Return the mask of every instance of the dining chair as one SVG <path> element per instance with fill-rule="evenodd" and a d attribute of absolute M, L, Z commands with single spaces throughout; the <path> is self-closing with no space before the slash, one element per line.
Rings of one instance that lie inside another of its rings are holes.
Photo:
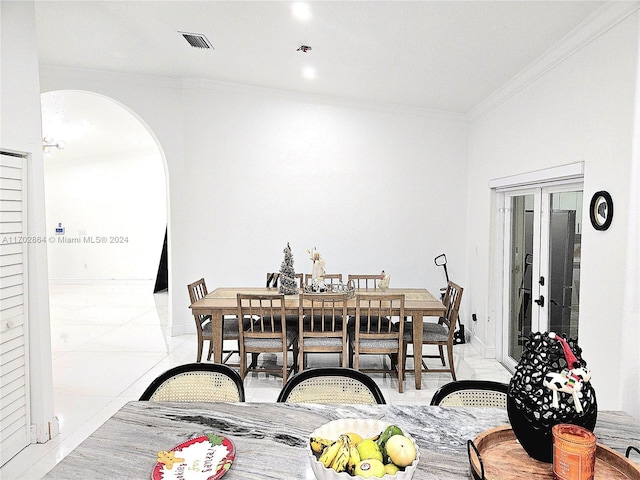
<path fill-rule="evenodd" d="M 342 404 L 387 404 L 382 391 L 372 378 L 364 373 L 350 368 L 338 367 L 308 369 L 297 373 L 290 378 L 282 389 L 276 402 L 293 403 Z"/>
<path fill-rule="evenodd" d="M 279 273 L 275 272 L 267 272 L 266 277 L 266 288 L 278 288 Z"/>
<path fill-rule="evenodd" d="M 238 318 L 243 318 L 243 328 L 239 329 L 240 367 L 240 375 L 243 381 L 249 371 L 267 372 L 282 375 L 284 384 L 290 371 L 295 371 L 298 354 L 298 342 L 297 331 L 288 327 L 285 315 L 285 296 L 281 294 L 249 294 L 237 293 L 237 300 Z M 266 353 L 278 353 L 282 355 L 282 365 L 280 368 L 276 363 L 272 366 L 258 366 L 259 355 Z M 292 366 L 288 368 L 288 354 L 291 350 L 293 354 Z M 251 354 L 251 363 L 247 366 L 247 354 Z"/>
<path fill-rule="evenodd" d="M 454 334 L 463 292 L 463 288 L 452 281 L 448 281 L 443 303 L 446 309 L 444 316 L 439 318 L 438 322 L 423 322 L 423 333 L 422 346 L 438 346 L 439 355 L 426 354 L 423 349 L 422 359 L 414 359 L 414 362 L 421 362 L 422 371 L 426 373 L 450 373 L 454 382 L 456 379 L 455 368 L 453 354 Z M 404 331 L 402 351 L 402 364 L 406 367 L 406 358 L 414 356 L 407 354 L 408 344 L 413 344 L 413 322 L 407 322 Z M 442 364 L 442 368 L 434 368 L 428 367 L 424 360 L 426 358 L 439 358 Z M 445 360 L 444 350 L 445 346 L 447 350 L 447 359 Z"/>
<path fill-rule="evenodd" d="M 348 328 L 350 364 L 354 369 L 364 372 L 388 372 L 397 374 L 399 392 L 403 393 L 403 382 L 404 378 L 402 358 L 402 342 L 404 327 L 404 294 L 357 294 L 355 299 L 356 307 L 356 315 L 350 319 Z M 381 369 L 367 368 L 360 368 L 360 356 L 370 354 L 383 355 L 383 364 Z M 384 357 L 389 356 L 391 362 L 389 369 L 385 367 Z"/>
<path fill-rule="evenodd" d="M 280 272 L 267 272 L 266 277 L 266 288 L 278 288 L 279 284 Z M 304 273 L 296 273 L 296 279 L 299 289 L 303 286 Z"/>
<path fill-rule="evenodd" d="M 196 361 L 201 362 L 204 340 L 209 341 L 209 347 L 207 360 L 211 359 L 214 344 L 212 320 L 210 315 L 205 315 L 193 313 L 196 325 L 198 347 Z M 237 317 L 226 315 L 223 318 L 223 343 L 225 340 L 237 342 L 239 338 L 238 333 L 238 322 Z M 202 278 L 188 285 L 188 290 L 191 304 L 206 296 L 208 292 L 204 278 Z M 229 358 L 234 354 L 239 354 L 239 349 L 223 350 L 222 354 L 224 357 L 222 363 L 228 363 Z M 230 364 L 229 365 L 237 366 L 240 364 Z"/>
<path fill-rule="evenodd" d="M 299 298 L 299 312 L 298 343 L 299 353 L 298 368 L 303 371 L 306 366 L 306 353 L 338 353 L 340 357 L 340 363 L 341 367 L 347 367 L 348 348 L 347 343 L 347 294 L 306 294 L 300 293 Z M 304 314 L 305 309 L 308 313 Z"/>
<path fill-rule="evenodd" d="M 141 401 L 189 402 L 245 402 L 245 396 L 244 385 L 237 371 L 227 365 L 210 363 L 190 363 L 173 367 L 157 377 L 147 388 L 139 399 Z"/>
<path fill-rule="evenodd" d="M 279 290 L 279 283 L 280 273 L 276 272 L 271 273 L 267 273 L 267 277 L 266 288 L 273 288 Z M 297 331 L 298 327 L 298 322 L 299 318 L 297 313 L 295 314 L 286 314 L 286 320 L 288 329 Z M 300 292 L 302 291 L 304 275 L 302 272 L 295 274 L 298 287 Z"/>
<path fill-rule="evenodd" d="M 508 384 L 499 382 L 484 380 L 461 380 L 447 383 L 436 391 L 432 399 L 430 404 L 436 406 L 444 406 L 449 407 L 453 406 L 468 407 L 488 407 L 507 408 L 507 400 Z"/>
<path fill-rule="evenodd" d="M 372 275 L 356 274 L 348 274 L 348 284 L 351 284 L 352 280 L 356 289 L 368 289 L 377 290 L 377 282 L 381 279 L 379 274 Z"/>
<path fill-rule="evenodd" d="M 324 274 L 322 278 L 326 285 L 336 285 L 342 282 L 343 275 L 340 273 L 336 274 Z M 304 279 L 304 285 L 309 287 L 312 283 L 313 279 L 313 274 L 305 274 Z"/>

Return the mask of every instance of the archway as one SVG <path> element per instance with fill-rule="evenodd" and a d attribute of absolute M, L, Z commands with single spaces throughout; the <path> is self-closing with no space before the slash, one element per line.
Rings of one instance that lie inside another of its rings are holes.
<path fill-rule="evenodd" d="M 162 154 L 155 140 L 141 121 L 123 106 L 111 99 L 94 93 L 74 90 L 63 90 L 42 93 L 42 112 L 43 134 L 49 144 L 58 145 L 63 142 L 65 148 L 49 147 L 44 158 L 47 233 L 56 241 L 50 241 L 48 250 L 50 282 L 79 282 L 107 280 L 156 280 L 161 259 L 167 223 L 167 184 Z"/>

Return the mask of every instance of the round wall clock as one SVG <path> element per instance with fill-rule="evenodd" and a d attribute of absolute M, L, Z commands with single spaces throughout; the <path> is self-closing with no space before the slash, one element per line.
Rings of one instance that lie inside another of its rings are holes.
<path fill-rule="evenodd" d="M 592 197 L 590 205 L 590 219 L 593 226 L 596 230 L 604 230 L 608 229 L 612 221 L 613 215 L 613 204 L 611 195 L 605 191 L 598 191 Z"/>

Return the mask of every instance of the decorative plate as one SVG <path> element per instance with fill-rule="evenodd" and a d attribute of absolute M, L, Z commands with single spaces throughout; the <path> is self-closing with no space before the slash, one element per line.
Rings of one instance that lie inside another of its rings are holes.
<path fill-rule="evenodd" d="M 218 480 L 229 470 L 235 457 L 235 447 L 229 439 L 208 432 L 208 434 L 189 440 L 168 451 L 158 451 L 157 463 L 151 474 L 151 480 L 172 480 L 176 479 L 191 480 Z"/>

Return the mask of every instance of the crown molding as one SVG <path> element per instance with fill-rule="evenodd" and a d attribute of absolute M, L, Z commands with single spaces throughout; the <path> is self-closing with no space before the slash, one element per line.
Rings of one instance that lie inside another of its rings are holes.
<path fill-rule="evenodd" d="M 154 76 L 99 70 L 41 64 L 39 67 L 41 77 L 50 78 L 60 78 L 84 81 L 93 81 L 142 86 L 170 88 L 181 88 L 181 84 L 179 79 L 171 77 Z"/>
<path fill-rule="evenodd" d="M 412 115 L 433 119 L 439 121 L 448 121 L 458 123 L 468 123 L 466 116 L 460 113 L 433 110 L 405 105 L 367 101 L 335 96 L 323 95 L 297 91 L 250 85 L 198 78 L 184 78 L 182 82 L 182 88 L 186 90 L 191 89 L 201 89 L 241 95 L 258 95 L 268 98 L 274 98 L 311 103 L 369 110 L 387 113 L 396 113 Z"/>
<path fill-rule="evenodd" d="M 594 12 L 536 60 L 466 114 L 468 120 L 473 121 L 487 114 L 530 84 L 558 65 L 585 46 L 596 39 L 639 9 L 640 9 L 640 1 L 608 1 L 604 5 Z"/>

